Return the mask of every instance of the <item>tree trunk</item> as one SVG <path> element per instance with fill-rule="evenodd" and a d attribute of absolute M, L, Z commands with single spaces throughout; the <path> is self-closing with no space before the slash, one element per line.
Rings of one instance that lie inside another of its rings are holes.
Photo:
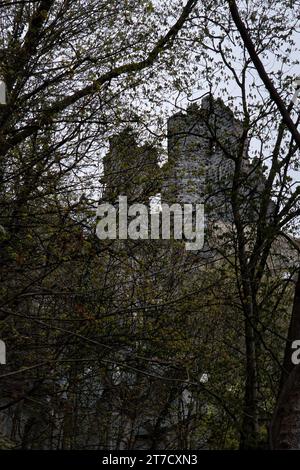
<path fill-rule="evenodd" d="M 257 373 L 256 354 L 255 333 L 250 318 L 245 318 L 246 362 L 246 377 L 244 403 L 244 413 L 241 432 L 240 448 L 241 450 L 257 448 L 258 442 L 258 427 L 257 404 Z"/>
<path fill-rule="evenodd" d="M 300 365 L 297 365 L 290 374 L 287 381 L 284 386 L 274 413 L 272 422 L 270 428 L 270 443 L 271 449 L 300 449 Z"/>
<path fill-rule="evenodd" d="M 291 360 L 291 356 L 293 351 L 291 347 L 294 340 L 300 340 L 300 270 L 299 272 L 297 281 L 295 287 L 294 299 L 291 319 L 289 327 L 288 336 L 286 342 L 285 352 L 284 356 L 283 365 L 278 396 L 279 396 L 288 378 L 294 367 L 294 365 Z"/>
<path fill-rule="evenodd" d="M 300 339 L 300 271 L 295 289 L 293 308 L 286 345 L 277 403 L 270 428 L 270 445 L 272 449 L 300 449 L 300 365 L 295 366 L 292 362 L 291 358 L 292 354 L 292 350 L 291 346 L 294 340 Z"/>

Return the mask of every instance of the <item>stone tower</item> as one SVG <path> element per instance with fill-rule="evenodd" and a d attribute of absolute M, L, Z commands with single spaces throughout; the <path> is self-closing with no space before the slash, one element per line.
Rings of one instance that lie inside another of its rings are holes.
<path fill-rule="evenodd" d="M 150 197 L 161 192 L 161 202 L 169 204 L 204 203 L 206 218 L 227 222 L 232 220 L 231 194 L 236 157 L 242 154 L 242 163 L 240 175 L 241 185 L 239 192 L 242 199 L 243 212 L 248 221 L 253 222 L 259 205 L 260 197 L 265 181 L 260 163 L 248 160 L 248 141 L 243 136 L 243 124 L 235 116 L 232 110 L 219 98 L 215 100 L 210 94 L 203 98 L 200 106 L 193 104 L 188 107 L 186 111 L 175 114 L 169 118 L 167 126 L 168 140 L 168 162 L 160 168 L 157 148 L 146 144 L 141 146 L 137 144 L 137 139 L 131 129 L 126 129 L 121 133 L 111 138 L 109 153 L 104 157 L 103 200 L 114 203 L 119 195 L 127 195 L 129 203 L 148 203 Z"/>
<path fill-rule="evenodd" d="M 164 167 L 164 180 L 162 186 L 162 202 L 170 203 L 205 203 L 207 207 L 211 206 L 216 216 L 224 218 L 229 214 L 227 206 L 227 196 L 232 180 L 234 168 L 234 159 L 241 145 L 241 138 L 243 130 L 241 122 L 234 117 L 233 112 L 220 99 L 214 100 L 210 94 L 202 100 L 201 107 L 193 104 L 187 108 L 186 113 L 179 113 L 172 116 L 168 122 L 168 162 Z M 243 147 L 243 168 L 247 168 L 249 164 L 247 154 L 247 145 Z"/>
<path fill-rule="evenodd" d="M 160 187 L 159 181 L 160 175 L 160 169 L 158 163 L 158 150 L 149 144 L 139 146 L 134 132 L 128 128 L 110 139 L 110 148 L 103 161 L 104 171 L 101 180 L 103 187 L 102 199 L 113 204 L 120 195 L 128 197 L 128 203 L 147 203 L 150 197 L 155 195 L 159 191 Z"/>

